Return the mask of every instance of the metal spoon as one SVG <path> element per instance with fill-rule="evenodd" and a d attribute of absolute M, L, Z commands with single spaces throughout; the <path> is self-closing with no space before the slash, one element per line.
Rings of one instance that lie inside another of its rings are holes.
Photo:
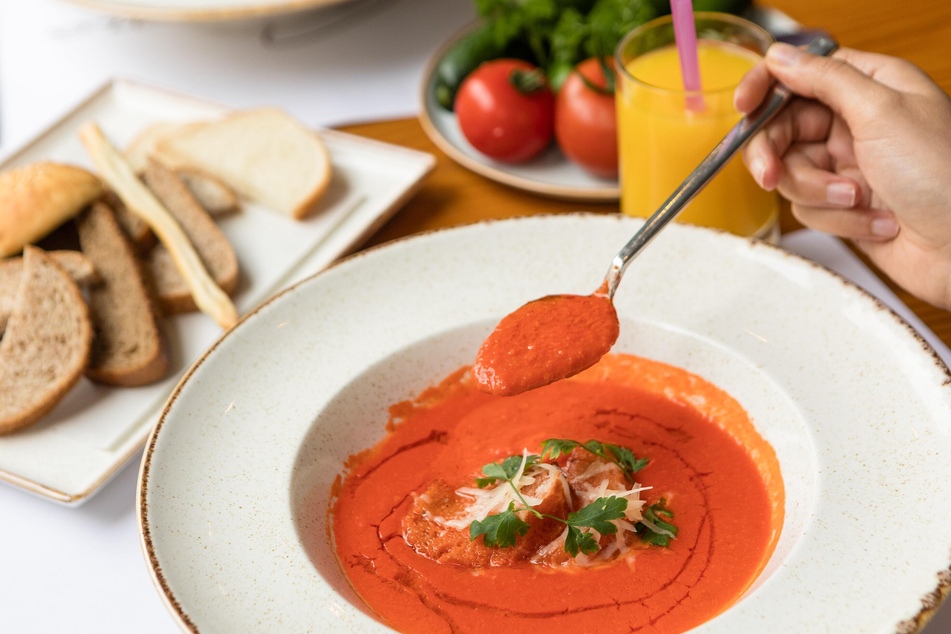
<path fill-rule="evenodd" d="M 634 258 L 699 192 L 754 133 L 760 129 L 793 98 L 791 90 L 776 83 L 762 106 L 739 122 L 615 256 L 602 284 L 591 296 L 553 295 L 529 302 L 504 318 L 480 348 L 473 366 L 473 375 L 480 390 L 503 396 L 512 395 L 540 387 L 577 373 L 595 364 L 617 341 L 619 326 L 613 303 L 613 297 L 624 271 Z M 829 37 L 821 36 L 814 40 L 806 49 L 814 54 L 829 55 L 838 47 Z M 565 315 L 585 315 L 585 319 L 568 319 Z"/>
<path fill-rule="evenodd" d="M 612 299 L 623 274 L 628 265 L 653 238 L 682 211 L 687 204 L 699 193 L 751 136 L 762 128 L 793 99 L 794 95 L 786 86 L 776 83 L 763 103 L 757 110 L 741 119 L 727 134 L 724 138 L 693 171 L 653 215 L 648 218 L 640 229 L 613 259 L 602 286 L 608 298 Z M 838 48 L 838 43 L 825 35 L 814 38 L 806 49 L 810 53 L 827 57 Z"/>

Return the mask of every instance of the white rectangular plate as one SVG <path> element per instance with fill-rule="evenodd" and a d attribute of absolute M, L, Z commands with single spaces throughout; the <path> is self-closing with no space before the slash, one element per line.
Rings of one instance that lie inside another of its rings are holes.
<path fill-rule="evenodd" d="M 218 222 L 234 246 L 241 266 L 241 281 L 233 299 L 241 315 L 280 289 L 329 265 L 373 232 L 415 192 L 436 161 L 432 155 L 334 131 L 320 130 L 331 157 L 334 173 L 330 187 L 312 214 L 301 222 L 246 202 L 241 211 Z M 97 385 L 84 379 L 38 424 L 8 436 L 0 436 L 0 479 L 64 504 L 79 504 L 100 488 L 142 446 L 166 398 L 187 367 L 222 334 L 212 319 L 199 313 L 165 318 L 164 325 L 172 356 L 170 375 L 158 383 L 138 388 L 116 388 Z M 122 148 L 147 124 L 159 121 L 190 121 L 216 117 L 229 110 L 223 105 L 125 80 L 116 80 L 101 88 L 38 137 L 0 162 L 0 170 L 40 160 L 52 160 L 92 167 L 76 132 L 85 121 L 96 121 L 113 143 Z"/>

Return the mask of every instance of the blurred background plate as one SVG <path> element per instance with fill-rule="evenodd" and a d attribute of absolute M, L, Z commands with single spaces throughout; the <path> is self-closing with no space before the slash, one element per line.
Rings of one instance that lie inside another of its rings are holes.
<path fill-rule="evenodd" d="M 507 164 L 496 161 L 476 151 L 462 134 L 454 113 L 440 106 L 436 98 L 436 69 L 440 61 L 453 44 L 477 27 L 477 23 L 450 39 L 432 57 L 423 75 L 420 118 L 423 129 L 436 145 L 451 158 L 468 169 L 492 180 L 523 190 L 562 199 L 595 202 L 618 201 L 620 191 L 617 179 L 605 180 L 590 175 L 567 159 L 554 144 L 538 158 L 523 164 Z"/>
<path fill-rule="evenodd" d="M 207 21 L 232 20 L 290 13 L 339 4 L 350 0 L 68 0 L 69 2 L 95 10 L 124 17 L 148 20 L 173 21 Z"/>
<path fill-rule="evenodd" d="M 538 158 L 524 164 L 509 164 L 496 161 L 478 152 L 465 138 L 460 129 L 454 113 L 442 107 L 436 98 L 437 70 L 439 63 L 453 45 L 478 27 L 482 22 L 476 22 L 449 39 L 431 58 L 424 72 L 421 87 L 420 121 L 425 132 L 437 146 L 451 158 L 468 169 L 492 180 L 523 190 L 555 198 L 588 202 L 610 202 L 620 200 L 619 179 L 600 179 L 589 174 L 566 158 L 554 144 Z M 815 36 L 817 31 L 804 30 L 801 25 L 782 12 L 768 7 L 751 6 L 749 2 L 737 1 L 694 3 L 697 10 L 725 10 L 737 13 L 763 27 L 779 40 L 800 44 Z"/>

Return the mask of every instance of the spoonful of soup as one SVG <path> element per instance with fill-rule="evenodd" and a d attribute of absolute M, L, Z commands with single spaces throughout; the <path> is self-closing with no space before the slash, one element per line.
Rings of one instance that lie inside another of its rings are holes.
<path fill-rule="evenodd" d="M 742 118 L 615 256 L 601 286 L 592 295 L 551 295 L 529 302 L 503 318 L 479 349 L 472 371 L 478 386 L 483 391 L 502 396 L 513 395 L 543 386 L 578 373 L 597 363 L 613 346 L 619 335 L 619 324 L 613 298 L 624 272 L 633 260 L 662 229 L 668 225 L 736 153 L 747 140 L 793 99 L 791 91 L 781 84 L 776 84 L 758 109 Z M 806 50 L 816 55 L 830 55 L 837 47 L 836 41 L 821 35 L 810 43 Z"/>

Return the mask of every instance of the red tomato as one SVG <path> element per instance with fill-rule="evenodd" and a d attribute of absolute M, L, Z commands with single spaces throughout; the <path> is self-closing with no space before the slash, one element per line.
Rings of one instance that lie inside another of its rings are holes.
<path fill-rule="evenodd" d="M 584 77 L 593 85 L 603 89 L 607 86 L 600 60 L 591 58 L 580 63 L 564 82 L 557 96 L 555 112 L 555 138 L 561 150 L 568 158 L 596 176 L 612 179 L 618 175 L 618 154 L 615 94 L 598 92 L 586 85 Z M 608 59 L 608 65 L 613 70 L 613 60 Z"/>
<path fill-rule="evenodd" d="M 550 143 L 553 135 L 554 97 L 540 71 L 528 62 L 511 59 L 499 59 L 483 63 L 464 80 L 457 95 L 454 109 L 463 134 L 476 150 L 496 160 L 513 163 L 527 161 L 542 152 Z M 513 76 L 521 76 L 534 71 L 541 84 L 530 92 L 522 92 L 512 81 Z"/>

